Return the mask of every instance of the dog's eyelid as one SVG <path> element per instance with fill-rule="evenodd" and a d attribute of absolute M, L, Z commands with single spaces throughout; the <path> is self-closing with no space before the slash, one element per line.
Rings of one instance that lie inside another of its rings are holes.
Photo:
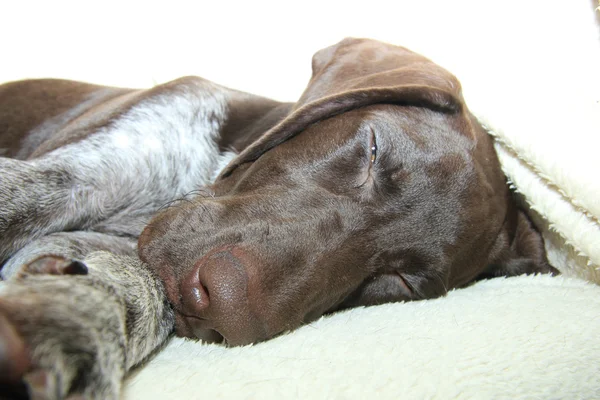
<path fill-rule="evenodd" d="M 370 152 L 370 164 L 374 164 L 377 158 L 377 152 L 378 148 L 376 139 L 376 135 L 374 129 L 371 127 Z"/>
<path fill-rule="evenodd" d="M 404 275 L 400 272 L 396 272 L 396 273 L 399 278 L 400 287 L 401 287 L 405 295 L 406 295 L 410 298 L 414 297 L 413 296 L 413 290 L 411 286 Z"/>
<path fill-rule="evenodd" d="M 369 158 L 368 164 L 365 165 L 365 159 L 361 157 L 360 161 L 360 165 L 364 167 L 364 169 L 361 169 L 361 183 L 354 188 L 360 188 L 367 187 L 371 188 L 374 181 L 372 174 L 374 165 L 377 158 L 377 153 L 378 147 L 376 141 L 375 132 L 373 128 L 369 127 L 370 132 L 369 137 L 369 142 L 368 147 L 367 154 Z M 364 149 L 364 143 L 360 146 Z"/>

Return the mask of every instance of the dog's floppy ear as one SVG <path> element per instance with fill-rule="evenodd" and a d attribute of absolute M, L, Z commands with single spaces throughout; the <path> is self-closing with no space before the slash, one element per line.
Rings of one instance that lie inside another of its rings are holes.
<path fill-rule="evenodd" d="M 429 60 L 405 48 L 367 39 L 359 39 L 347 38 L 335 45 L 319 51 L 313 57 L 313 74 L 306 90 L 285 119 L 265 133 L 263 137 L 245 150 L 223 170 L 220 177 L 226 177 L 238 166 L 246 162 L 254 161 L 262 154 L 297 134 L 311 124 L 347 111 L 374 104 L 382 103 L 420 106 L 447 113 L 458 113 L 463 109 L 463 102 L 460 84 L 454 76 Z"/>
<path fill-rule="evenodd" d="M 492 251 L 492 259 L 486 268 L 478 277 L 478 279 L 502 276 L 515 276 L 525 274 L 548 273 L 558 275 L 560 272 L 549 264 L 545 251 L 543 238 L 523 210 L 517 209 L 512 220 L 504 226 L 503 230 L 498 237 L 494 247 L 499 251 Z"/>

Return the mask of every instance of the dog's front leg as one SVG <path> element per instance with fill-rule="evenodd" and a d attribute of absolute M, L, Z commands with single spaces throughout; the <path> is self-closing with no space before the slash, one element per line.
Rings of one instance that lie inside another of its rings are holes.
<path fill-rule="evenodd" d="M 71 229 L 76 227 L 76 220 L 83 221 L 86 217 L 88 207 L 84 204 L 85 200 L 85 191 L 92 188 L 82 187 L 74 178 L 68 167 L 63 168 L 57 167 L 49 168 L 44 165 L 43 161 L 26 161 L 4 158 L 0 158 L 0 262 L 4 261 L 16 251 L 32 240 L 52 232 Z"/>
<path fill-rule="evenodd" d="M 120 170 L 120 163 L 98 162 L 86 161 L 84 157 L 74 157 L 71 153 L 76 151 L 77 145 L 47 157 L 28 161 L 0 158 L 0 264 L 33 240 L 54 232 L 90 229 L 97 223 L 119 215 L 132 220 L 133 231 L 123 233 L 133 236 L 138 235 L 149 215 L 165 201 L 169 200 L 168 196 L 157 196 L 144 190 L 149 184 L 135 172 Z M 88 151 L 88 156 L 97 159 L 98 155 Z"/>
<path fill-rule="evenodd" d="M 96 252 L 88 255 L 81 263 L 55 256 L 42 257 L 23 267 L 15 277 L 0 283 L 0 349 L 9 349 L 0 353 L 1 384 L 16 385 L 24 381 L 32 398 L 57 399 L 80 395 L 91 399 L 115 399 L 119 397 L 121 382 L 127 370 L 141 361 L 166 340 L 173 327 L 173 313 L 167 301 L 160 281 L 137 258 L 115 255 L 105 252 Z"/>

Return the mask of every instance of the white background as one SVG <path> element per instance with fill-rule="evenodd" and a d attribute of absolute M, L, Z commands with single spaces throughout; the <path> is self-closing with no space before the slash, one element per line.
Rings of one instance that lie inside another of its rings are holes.
<path fill-rule="evenodd" d="M 506 83 L 501 74 L 508 76 L 534 72 L 540 63 L 558 58 L 558 65 L 551 66 L 531 83 L 540 86 L 555 73 L 567 73 L 573 63 L 587 70 L 572 74 L 570 90 L 580 96 L 593 97 L 600 92 L 600 85 L 593 87 L 583 77 L 592 75 L 597 64 L 581 61 L 581 51 L 590 43 L 573 42 L 573 37 L 597 40 L 598 30 L 593 31 L 591 0 L 552 1 L 522 0 L 485 1 L 475 0 L 382 1 L 378 0 L 348 1 L 159 1 L 0 1 L 0 82 L 32 77 L 61 77 L 111 85 L 146 87 L 185 75 L 198 75 L 225 85 L 285 100 L 294 100 L 299 96 L 310 76 L 310 60 L 313 53 L 347 36 L 370 37 L 405 46 L 428 56 L 457 74 L 465 87 L 485 85 L 487 90 L 502 90 Z M 577 18 L 581 25 L 564 24 Z"/>

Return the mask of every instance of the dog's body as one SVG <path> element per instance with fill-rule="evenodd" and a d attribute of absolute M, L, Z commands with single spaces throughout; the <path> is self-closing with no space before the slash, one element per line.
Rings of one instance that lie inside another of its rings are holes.
<path fill-rule="evenodd" d="M 556 271 L 545 260 L 541 239 L 513 202 L 489 137 L 465 107 L 456 78 L 429 61 L 405 49 L 371 41 L 349 39 L 315 54 L 312 81 L 297 104 L 280 103 L 216 85 L 199 78 L 184 78 L 146 91 L 108 88 L 73 82 L 50 80 L 16 82 L 0 87 L 0 148 L 6 158 L 0 158 L 0 253 L 5 281 L 0 288 L 0 345 L 13 350 L 0 352 L 0 370 L 11 384 L 25 377 L 30 389 L 54 398 L 79 393 L 100 398 L 117 397 L 122 375 L 164 341 L 174 325 L 178 334 L 240 345 L 263 340 L 337 309 L 392 301 L 436 297 L 482 276 Z M 136 259 L 136 241 L 141 234 L 139 255 L 149 268 Z M 194 193 L 159 213 L 161 206 Z"/>

